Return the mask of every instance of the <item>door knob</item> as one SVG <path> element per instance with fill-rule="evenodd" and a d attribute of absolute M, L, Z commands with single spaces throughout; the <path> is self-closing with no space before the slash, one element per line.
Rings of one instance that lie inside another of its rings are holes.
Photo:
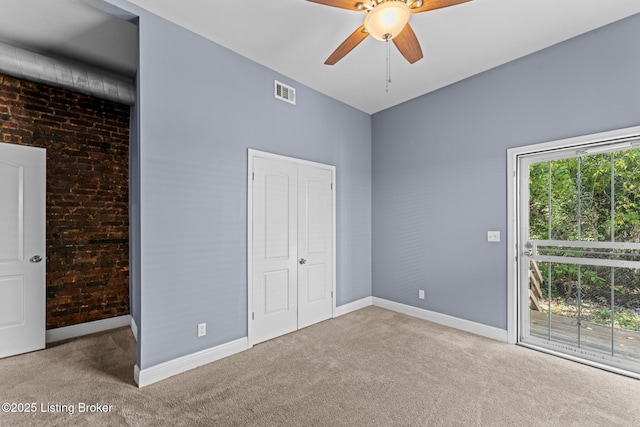
<path fill-rule="evenodd" d="M 299 261 L 300 264 L 302 265 L 306 263 L 306 260 L 303 258 L 302 257 Z"/>
<path fill-rule="evenodd" d="M 533 243 L 529 241 L 527 241 L 524 245 L 525 250 L 523 254 L 526 256 L 531 257 L 533 257 L 534 256 Z"/>
<path fill-rule="evenodd" d="M 42 257 L 39 255 L 35 255 L 30 258 L 30 262 L 34 263 L 38 263 L 42 261 Z"/>

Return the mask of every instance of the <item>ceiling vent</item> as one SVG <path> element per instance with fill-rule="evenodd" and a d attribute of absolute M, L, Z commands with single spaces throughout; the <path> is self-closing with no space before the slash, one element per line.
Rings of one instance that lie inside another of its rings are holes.
<path fill-rule="evenodd" d="M 296 103 L 295 88 L 286 85 L 274 79 L 275 94 L 275 98 L 279 99 L 284 101 L 295 105 Z"/>

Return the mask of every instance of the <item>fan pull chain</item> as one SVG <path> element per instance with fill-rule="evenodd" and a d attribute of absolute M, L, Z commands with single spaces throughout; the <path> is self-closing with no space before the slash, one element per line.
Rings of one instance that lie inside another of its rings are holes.
<path fill-rule="evenodd" d="M 387 66 L 386 87 L 386 91 L 388 94 L 389 90 L 389 85 L 391 82 L 391 73 L 390 52 L 390 47 L 389 40 L 387 37 L 386 41 L 387 47 Z"/>

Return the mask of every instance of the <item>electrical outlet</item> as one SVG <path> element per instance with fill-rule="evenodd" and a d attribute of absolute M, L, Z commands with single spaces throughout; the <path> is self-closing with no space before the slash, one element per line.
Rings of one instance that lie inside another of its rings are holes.
<path fill-rule="evenodd" d="M 500 231 L 488 231 L 487 234 L 487 241 L 490 242 L 500 242 Z"/>
<path fill-rule="evenodd" d="M 202 324 L 198 324 L 198 337 L 201 337 L 206 335 L 206 323 L 200 323 Z"/>
<path fill-rule="evenodd" d="M 419 290 L 419 293 L 418 298 L 421 299 L 425 299 L 425 291 L 423 290 Z"/>

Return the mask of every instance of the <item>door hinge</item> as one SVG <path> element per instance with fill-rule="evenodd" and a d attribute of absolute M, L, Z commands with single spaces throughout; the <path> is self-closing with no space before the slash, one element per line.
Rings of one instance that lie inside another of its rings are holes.
<path fill-rule="evenodd" d="M 331 190 L 333 190 L 333 183 L 331 183 Z"/>
<path fill-rule="evenodd" d="M 333 291 L 331 291 L 331 297 L 333 300 Z"/>
<path fill-rule="evenodd" d="M 255 172 L 252 172 L 252 181 L 256 180 L 255 179 Z"/>
<path fill-rule="evenodd" d="M 255 312 L 252 312 L 252 320 L 255 320 Z"/>

